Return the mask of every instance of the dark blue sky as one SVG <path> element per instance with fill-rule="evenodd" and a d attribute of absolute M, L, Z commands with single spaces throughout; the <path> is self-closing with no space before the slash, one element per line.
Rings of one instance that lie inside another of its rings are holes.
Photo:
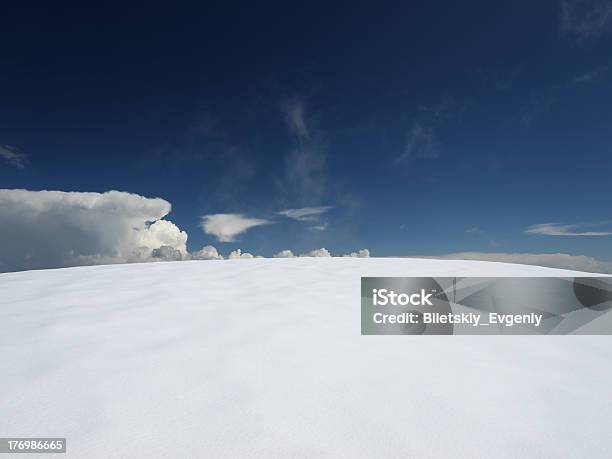
<path fill-rule="evenodd" d="M 64 9 L 51 3 L 39 8 L 3 7 L 0 46 L 3 66 L 0 75 L 0 143 L 27 156 L 22 168 L 0 157 L 0 188 L 48 189 L 70 191 L 105 191 L 114 189 L 167 199 L 174 207 L 168 218 L 188 232 L 190 250 L 211 242 L 224 251 L 237 247 L 267 256 L 286 247 L 298 252 L 324 246 L 336 253 L 367 246 L 374 255 L 432 255 L 463 251 L 528 252 L 565 252 L 612 260 L 611 236 L 582 234 L 611 232 L 612 122 L 612 3 L 603 1 L 359 3 L 271 3 L 174 5 L 170 2 L 138 8 L 81 5 Z M 231 243 L 220 243 L 199 228 L 201 215 L 236 213 L 277 222 L 249 229 Z M 279 217 L 281 209 L 332 206 L 315 224 Z"/>

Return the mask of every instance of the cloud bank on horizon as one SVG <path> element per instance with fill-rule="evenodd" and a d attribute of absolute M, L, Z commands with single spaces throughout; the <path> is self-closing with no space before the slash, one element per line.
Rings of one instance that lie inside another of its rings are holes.
<path fill-rule="evenodd" d="M 187 234 L 170 221 L 162 219 L 171 211 L 171 203 L 159 198 L 149 198 L 125 192 L 109 191 L 105 193 L 13 190 L 0 189 L 0 241 L 0 271 L 6 271 L 93 264 L 141 261 L 151 258 L 164 259 L 169 256 L 172 260 L 187 254 Z M 152 253 L 163 246 L 170 248 Z"/>
<path fill-rule="evenodd" d="M 554 223 L 550 223 L 536 224 L 529 227 L 525 232 L 528 234 L 548 236 L 563 236 L 586 237 L 591 237 L 612 236 L 612 231 L 578 231 L 582 228 L 589 228 L 609 224 L 603 221 L 603 223 L 591 224 L 571 224 L 573 225 Z"/>
<path fill-rule="evenodd" d="M 171 204 L 162 198 L 147 198 L 133 193 L 110 191 L 104 193 L 88 192 L 38 191 L 0 189 L 0 219 L 3 223 L 0 227 L 0 272 L 101 264 L 161 261 L 200 260 L 222 260 L 226 258 L 213 246 L 207 245 L 193 252 L 187 250 L 188 234 L 171 221 L 164 218 L 171 212 Z M 602 262 L 591 257 L 562 254 L 497 253 L 463 252 L 439 256 L 432 258 L 478 260 L 528 264 L 595 272 L 612 273 L 612 263 Z M 203 219 L 203 229 L 216 238 L 231 239 L 252 227 L 270 224 L 270 221 L 229 214 L 215 214 Z M 322 247 L 296 255 L 288 248 L 275 254 L 274 258 L 317 257 L 332 257 L 330 251 Z M 323 207 L 315 209 L 292 209 L 278 213 L 299 220 L 315 218 L 329 209 Z M 250 259 L 258 256 L 235 248 L 226 259 Z M 361 258 L 371 257 L 369 249 L 362 249 L 342 256 Z"/>
<path fill-rule="evenodd" d="M 459 252 L 430 258 L 456 260 L 466 260 L 496 262 L 532 265 L 588 272 L 612 274 L 612 263 L 598 260 L 594 258 L 580 255 L 571 255 L 563 253 L 539 254 L 522 253 L 468 252 Z"/>
<path fill-rule="evenodd" d="M 37 191 L 0 189 L 0 272 L 100 264 L 160 261 L 201 260 L 220 260 L 225 258 L 214 246 L 208 245 L 190 253 L 187 248 L 188 234 L 171 221 L 164 218 L 171 212 L 171 204 L 162 198 L 149 198 L 128 192 L 110 191 L 104 193 L 88 192 Z M 241 214 L 215 214 L 202 217 L 201 225 L 204 232 L 223 242 L 233 242 L 236 236 L 254 227 L 274 223 L 265 219 L 247 217 Z M 253 254 L 236 249 L 228 254 L 227 259 L 242 259 L 255 258 Z M 323 247 L 300 255 L 310 257 L 331 257 L 330 252 Z M 292 209 L 299 218 L 322 213 L 321 209 Z M 370 252 L 365 249 L 348 256 L 362 256 Z M 290 249 L 282 252 L 294 256 Z"/>

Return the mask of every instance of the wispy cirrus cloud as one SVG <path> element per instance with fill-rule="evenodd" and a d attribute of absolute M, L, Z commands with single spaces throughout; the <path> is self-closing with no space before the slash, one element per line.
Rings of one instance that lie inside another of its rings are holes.
<path fill-rule="evenodd" d="M 525 72 L 526 67 L 524 62 L 520 62 L 513 67 L 506 73 L 497 77 L 497 80 L 495 84 L 496 89 L 501 90 L 506 90 L 511 88 L 515 84 L 517 79 Z"/>
<path fill-rule="evenodd" d="M 300 140 L 306 140 L 309 136 L 309 130 L 305 118 L 305 108 L 304 101 L 299 98 L 285 100 L 280 104 L 285 117 L 286 124 L 290 132 Z"/>
<path fill-rule="evenodd" d="M 254 227 L 271 224 L 274 222 L 266 219 L 248 217 L 242 214 L 209 214 L 201 217 L 201 222 L 200 226 L 205 233 L 214 236 L 219 242 L 231 242 L 235 241 L 236 236 Z"/>
<path fill-rule="evenodd" d="M 326 167 L 327 163 L 326 146 L 323 134 L 318 130 L 309 125 L 306 115 L 306 106 L 304 100 L 300 98 L 285 99 L 281 104 L 281 110 L 284 115 L 287 128 L 292 137 L 293 145 L 285 159 L 285 173 L 283 179 L 278 183 L 284 192 L 301 203 L 306 204 L 318 203 L 322 200 L 326 192 L 327 182 L 327 172 Z"/>
<path fill-rule="evenodd" d="M 6 161 L 10 164 L 20 169 L 24 169 L 28 159 L 26 154 L 15 147 L 10 145 L 0 145 L 0 157 Z"/>
<path fill-rule="evenodd" d="M 434 160 L 438 158 L 440 153 L 440 148 L 439 129 L 443 124 L 457 109 L 457 105 L 453 99 L 449 98 L 440 103 L 430 106 L 424 107 L 420 107 L 418 115 L 413 119 L 410 127 L 406 134 L 403 149 L 400 154 L 396 157 L 396 163 L 401 163 L 413 160 Z"/>
<path fill-rule="evenodd" d="M 608 66 L 600 66 L 595 69 L 589 72 L 588 72 L 575 76 L 572 81 L 575 84 L 582 84 L 589 83 L 599 78 L 605 74 L 608 70 Z"/>
<path fill-rule="evenodd" d="M 519 123 L 524 128 L 530 128 L 539 120 L 549 115 L 558 101 L 564 98 L 569 90 L 590 84 L 596 81 L 604 76 L 608 70 L 608 66 L 601 65 L 590 71 L 585 72 L 566 79 L 565 81 L 551 86 L 540 94 L 536 95 L 523 107 L 519 116 Z"/>
<path fill-rule="evenodd" d="M 313 223 L 308 229 L 314 232 L 318 232 L 326 230 L 329 223 L 320 221 L 322 215 L 333 209 L 333 206 L 319 206 L 317 207 L 307 207 L 291 209 L 287 209 L 277 212 L 278 214 L 297 221 Z"/>
<path fill-rule="evenodd" d="M 481 228 L 477 227 L 472 227 L 467 229 L 464 231 L 468 234 L 484 235 L 485 233 Z"/>
<path fill-rule="evenodd" d="M 586 229 L 602 225 L 607 223 L 587 224 L 570 224 L 572 225 L 556 223 L 544 223 L 532 225 L 524 231 L 528 234 L 550 236 L 598 237 L 603 236 L 612 236 L 612 231 L 583 231 Z"/>
<path fill-rule="evenodd" d="M 316 207 L 307 207 L 291 209 L 287 209 L 277 212 L 278 214 L 295 220 L 302 221 L 318 221 L 321 215 L 333 209 L 333 206 L 320 206 Z"/>
<path fill-rule="evenodd" d="M 550 110 L 557 97 L 550 93 L 544 95 L 533 98 L 523 109 L 519 119 L 520 125 L 524 128 L 530 128 L 539 119 L 545 116 Z"/>
<path fill-rule="evenodd" d="M 605 32 L 609 30 L 612 23 L 612 2 L 609 0 L 562 0 L 561 5 L 560 24 L 562 33 L 572 37 L 580 41 L 599 37 Z"/>
<path fill-rule="evenodd" d="M 315 232 L 325 231 L 327 229 L 328 225 L 327 221 L 322 223 L 317 225 L 315 225 L 308 227 L 309 230 Z"/>
<path fill-rule="evenodd" d="M 412 159 L 437 159 L 439 155 L 439 142 L 436 130 L 432 125 L 425 125 L 420 121 L 414 121 L 410 129 L 407 133 L 403 152 L 397 158 L 397 162 L 403 162 Z"/>
<path fill-rule="evenodd" d="M 598 37 L 612 28 L 612 0 L 561 0 L 560 27 L 563 34 L 580 42 Z M 566 78 L 563 82 L 552 85 L 546 90 L 533 96 L 531 100 L 522 108 L 519 117 L 519 124 L 524 128 L 531 128 L 538 120 L 547 116 L 553 110 L 553 106 L 563 97 L 565 92 L 571 89 L 594 82 L 608 72 L 608 65 L 600 65 L 592 70 Z"/>
<path fill-rule="evenodd" d="M 493 238 L 484 230 L 479 227 L 472 227 L 465 230 L 465 233 L 479 238 L 485 239 L 489 245 L 494 247 L 498 247 L 503 245 L 503 243 Z"/>

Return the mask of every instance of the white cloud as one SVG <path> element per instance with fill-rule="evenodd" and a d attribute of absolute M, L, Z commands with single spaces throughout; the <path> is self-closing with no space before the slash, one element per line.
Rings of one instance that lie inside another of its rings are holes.
<path fill-rule="evenodd" d="M 130 262 L 149 260 L 153 250 L 166 245 L 186 256 L 187 234 L 170 221 L 161 219 L 171 211 L 171 203 L 159 198 L 147 198 L 134 194 L 116 191 L 102 193 L 16 190 L 0 189 L 0 271 L 59 267 L 83 264 Z"/>
<path fill-rule="evenodd" d="M 313 250 L 309 252 L 302 254 L 300 254 L 300 257 L 331 257 L 331 256 L 330 252 L 326 249 L 325 248 L 321 248 L 319 249 Z"/>
<path fill-rule="evenodd" d="M 191 253 L 191 258 L 195 260 L 222 260 L 223 256 L 218 253 L 217 249 L 214 246 L 208 245 L 203 247 L 199 250 Z"/>
<path fill-rule="evenodd" d="M 304 102 L 298 98 L 286 100 L 281 103 L 281 107 L 284 114 L 286 123 L 289 131 L 299 139 L 303 140 L 309 138 L 309 130 L 305 120 L 305 111 Z"/>
<path fill-rule="evenodd" d="M 246 252 L 242 253 L 241 249 L 237 249 L 229 253 L 228 259 L 249 259 L 256 258 L 250 253 Z"/>
<path fill-rule="evenodd" d="M 283 250 L 273 255 L 274 258 L 293 258 L 295 257 L 294 253 L 290 250 Z"/>
<path fill-rule="evenodd" d="M 427 160 L 434 160 L 439 157 L 440 149 L 440 142 L 439 131 L 451 117 L 458 113 L 461 109 L 452 98 L 447 98 L 439 103 L 429 106 L 421 106 L 417 115 L 412 121 L 409 129 L 406 134 L 404 142 L 403 149 L 396 158 L 396 163 L 420 159 Z"/>
<path fill-rule="evenodd" d="M 236 236 L 254 227 L 274 223 L 265 219 L 247 217 L 242 214 L 214 214 L 202 216 L 201 227 L 206 234 L 212 235 L 222 242 L 230 242 L 234 241 Z"/>
<path fill-rule="evenodd" d="M 519 119 L 520 125 L 525 128 L 530 128 L 540 119 L 546 116 L 556 102 L 556 97 L 551 94 L 544 94 L 546 95 L 534 97 L 523 109 Z"/>
<path fill-rule="evenodd" d="M 607 31 L 612 23 L 612 3 L 608 0 L 563 0 L 561 3 L 561 30 L 564 34 L 572 36 L 581 41 L 592 38 L 595 38 Z"/>
<path fill-rule="evenodd" d="M 562 253 L 544 254 L 518 253 L 493 253 L 471 252 L 464 252 L 460 253 L 449 254 L 431 258 L 443 259 L 466 260 L 474 260 L 522 264 L 535 265 L 563 269 L 568 269 L 580 271 L 600 273 L 612 273 L 612 263 L 598 260 L 592 257 L 571 255 Z"/>
<path fill-rule="evenodd" d="M 355 252 L 353 252 L 349 254 L 344 255 L 344 257 L 366 258 L 370 258 L 370 251 L 367 249 L 362 249 Z"/>
<path fill-rule="evenodd" d="M 541 224 L 535 224 L 526 229 L 525 232 L 529 234 L 551 236 L 611 236 L 612 232 L 600 231 L 576 231 L 582 228 L 586 228 L 599 225 L 577 224 L 567 225 L 556 223 L 545 223 Z"/>
<path fill-rule="evenodd" d="M 326 184 L 325 164 L 326 158 L 319 147 L 315 145 L 305 145 L 294 148 L 285 159 L 286 173 L 286 184 L 292 191 L 298 200 L 305 202 L 310 201 L 318 201 L 323 197 Z"/>
<path fill-rule="evenodd" d="M 163 245 L 158 248 L 153 249 L 151 253 L 151 258 L 162 261 L 179 261 L 183 260 L 183 253 L 180 251 L 170 246 Z"/>
<path fill-rule="evenodd" d="M 577 76 L 573 78 L 572 83 L 579 84 L 588 83 L 597 79 L 607 72 L 608 68 L 607 66 L 600 66 L 594 70 Z"/>
<path fill-rule="evenodd" d="M 147 231 L 141 231 L 138 236 L 138 242 L 140 246 L 151 247 L 158 247 L 163 245 L 175 248 L 183 253 L 187 253 L 186 245 L 187 237 L 187 233 L 181 230 L 173 223 L 171 221 L 159 219 L 148 226 Z"/>
<path fill-rule="evenodd" d="M 320 201 L 324 197 L 327 182 L 325 144 L 321 132 L 309 127 L 305 117 L 305 109 L 303 101 L 298 98 L 282 102 L 282 110 L 285 116 L 287 127 L 294 140 L 293 147 L 285 158 L 285 175 L 279 184 L 284 193 L 288 193 L 301 202 L 308 203 Z"/>
<path fill-rule="evenodd" d="M 333 208 L 332 206 L 320 206 L 318 207 L 307 207 L 283 210 L 278 212 L 278 214 L 283 216 L 300 221 L 315 221 L 319 220 L 320 215 L 324 214 Z"/>
<path fill-rule="evenodd" d="M 320 216 L 334 208 L 331 206 L 320 206 L 318 207 L 307 207 L 291 209 L 288 209 L 277 212 L 280 215 L 302 222 L 320 222 Z M 325 221 L 316 225 L 310 226 L 307 228 L 312 231 L 322 231 L 326 229 L 328 225 Z"/>
<path fill-rule="evenodd" d="M 437 159 L 439 155 L 439 151 L 438 147 L 439 143 L 434 126 L 427 126 L 416 120 L 407 134 L 403 151 L 397 159 L 397 163 L 413 159 Z"/>
<path fill-rule="evenodd" d="M 27 160 L 27 155 L 15 147 L 8 145 L 0 145 L 0 157 L 6 161 L 10 164 L 18 168 L 23 169 Z"/>
<path fill-rule="evenodd" d="M 326 222 L 323 223 L 319 225 L 316 225 L 308 227 L 309 230 L 314 232 L 323 231 L 327 229 L 328 225 Z"/>

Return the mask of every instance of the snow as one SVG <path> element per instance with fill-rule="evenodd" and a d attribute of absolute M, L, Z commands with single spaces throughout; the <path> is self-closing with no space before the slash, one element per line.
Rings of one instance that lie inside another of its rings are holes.
<path fill-rule="evenodd" d="M 577 273 L 538 267 L 485 262 L 404 259 L 296 258 L 174 262 L 87 267 L 0 274 L 0 436 L 67 437 L 67 457 L 81 458 L 224 457 L 461 457 L 471 458 L 610 457 L 612 414 L 612 338 L 607 336 L 360 336 L 360 276 L 570 276 Z"/>

